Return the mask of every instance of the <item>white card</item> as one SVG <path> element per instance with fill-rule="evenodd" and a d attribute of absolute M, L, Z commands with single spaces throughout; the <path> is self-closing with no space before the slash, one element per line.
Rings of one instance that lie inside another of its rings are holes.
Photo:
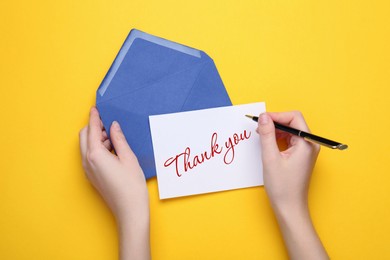
<path fill-rule="evenodd" d="M 183 196 L 250 187 L 263 185 L 263 180 L 261 154 L 259 135 L 255 132 L 258 124 L 244 115 L 257 115 L 265 111 L 265 103 L 254 103 L 251 104 L 232 106 L 178 113 L 159 115 L 149 117 L 156 167 L 160 199 L 164 199 Z"/>

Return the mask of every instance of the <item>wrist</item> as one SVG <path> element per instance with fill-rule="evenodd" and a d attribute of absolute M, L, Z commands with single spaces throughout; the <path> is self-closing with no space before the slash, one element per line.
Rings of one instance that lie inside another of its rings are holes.
<path fill-rule="evenodd" d="M 149 216 L 145 217 L 138 216 L 136 217 L 126 218 L 122 220 L 118 220 L 117 227 L 118 225 L 119 243 L 119 252 L 121 260 L 128 259 L 150 259 L 150 231 Z"/>
<path fill-rule="evenodd" d="M 133 229 L 137 228 L 137 229 L 149 227 L 150 219 L 149 209 L 148 208 L 142 209 L 142 210 L 138 208 L 137 210 L 131 210 L 123 212 L 120 213 L 115 215 L 116 220 L 119 228 L 124 229 Z"/>
<path fill-rule="evenodd" d="M 118 229 L 121 236 L 124 236 L 139 237 L 149 233 L 150 226 L 149 219 L 134 219 L 130 221 L 121 221 L 117 223 Z"/>
<path fill-rule="evenodd" d="M 300 223 L 311 223 L 311 220 L 309 210 L 307 206 L 305 205 L 300 205 L 302 206 L 289 207 L 285 207 L 276 209 L 275 212 L 277 218 L 279 222 L 283 222 L 280 224 L 289 225 L 287 226 L 294 225 Z"/>
<path fill-rule="evenodd" d="M 279 223 L 285 225 L 295 225 L 298 223 L 311 223 L 310 212 L 309 213 L 308 203 L 306 199 L 301 199 L 299 200 L 290 200 L 283 203 L 277 203 L 271 202 L 274 212 Z"/>
<path fill-rule="evenodd" d="M 149 205 L 148 194 L 142 196 L 137 196 L 136 199 L 130 197 L 124 197 L 123 201 L 118 199 L 122 203 L 118 203 L 113 211 L 115 217 L 118 225 L 127 227 L 133 225 L 143 225 L 141 226 L 149 225 L 150 212 Z"/>
<path fill-rule="evenodd" d="M 290 257 L 292 259 L 329 259 L 325 250 L 315 230 L 310 214 L 307 202 L 303 203 L 293 203 L 289 205 L 281 207 L 274 207 L 274 211 L 282 234 Z"/>

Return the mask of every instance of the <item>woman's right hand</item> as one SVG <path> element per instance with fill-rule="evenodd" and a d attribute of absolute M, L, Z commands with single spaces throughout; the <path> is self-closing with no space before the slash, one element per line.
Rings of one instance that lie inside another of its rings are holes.
<path fill-rule="evenodd" d="M 260 136 L 262 151 L 263 170 L 264 186 L 279 224 L 289 255 L 291 259 L 328 259 L 328 256 L 313 226 L 308 207 L 308 192 L 310 179 L 320 148 L 318 144 L 309 143 L 300 137 L 276 130 L 273 121 L 307 132 L 310 132 L 301 113 L 297 112 L 286 112 L 284 113 L 264 113 L 259 116 L 257 133 L 258 132 Z M 287 150 L 280 151 L 277 143 L 277 139 L 285 141 L 287 145 Z"/>

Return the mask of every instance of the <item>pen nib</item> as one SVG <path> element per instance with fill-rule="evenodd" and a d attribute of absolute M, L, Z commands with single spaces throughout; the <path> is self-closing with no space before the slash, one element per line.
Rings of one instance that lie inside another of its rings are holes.
<path fill-rule="evenodd" d="M 251 119 L 253 119 L 253 116 L 249 115 L 244 115 L 247 117 Z"/>
<path fill-rule="evenodd" d="M 339 144 L 336 148 L 340 150 L 344 150 L 348 148 L 348 145 L 344 144 Z"/>

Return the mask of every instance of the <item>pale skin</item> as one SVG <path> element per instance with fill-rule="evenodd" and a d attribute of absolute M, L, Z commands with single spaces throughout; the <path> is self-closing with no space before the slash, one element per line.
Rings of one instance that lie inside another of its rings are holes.
<path fill-rule="evenodd" d="M 277 219 L 290 259 L 329 259 L 329 258 L 315 230 L 310 215 L 308 205 L 308 192 L 311 175 L 320 149 L 319 145 L 307 142 L 300 137 L 276 131 L 274 126 L 273 121 L 299 129 L 308 132 L 310 132 L 301 113 L 297 112 L 287 112 L 283 113 L 267 113 L 261 114 L 259 118 L 257 131 L 260 135 L 262 151 L 263 169 L 264 186 Z M 281 139 L 287 143 L 287 150 L 280 151 L 277 144 L 277 139 Z"/>
<path fill-rule="evenodd" d="M 264 175 L 264 186 L 279 224 L 290 259 L 329 259 L 325 250 L 313 226 L 308 207 L 308 191 L 310 178 L 319 150 L 318 145 L 311 144 L 298 137 L 276 131 L 272 122 L 274 121 L 309 132 L 309 130 L 300 112 L 288 112 L 284 113 L 270 113 L 260 114 L 257 132 L 260 134 Z M 119 256 L 121 260 L 134 259 L 150 259 L 149 224 L 149 203 L 145 177 L 136 157 L 129 146 L 117 122 L 112 123 L 110 130 L 112 144 L 109 140 L 101 122 L 97 108 L 91 108 L 89 124 L 80 131 L 80 146 L 84 170 L 88 179 L 101 195 L 113 213 L 117 221 L 119 237 Z M 284 140 L 287 144 L 287 150 L 280 151 L 277 144 L 277 139 Z M 110 152 L 114 147 L 116 155 Z"/>
<path fill-rule="evenodd" d="M 84 128 L 80 131 L 80 145 L 84 170 L 88 179 L 101 195 L 113 213 L 117 221 L 119 237 L 119 258 L 123 260 L 128 259 L 150 259 L 149 220 L 149 204 L 148 193 L 146 185 L 145 177 L 136 157 L 130 148 L 122 132 L 118 123 L 113 123 L 110 130 L 112 143 L 110 143 L 99 116 L 97 109 L 93 107 L 90 112 L 90 118 L 88 126 Z M 115 147 L 116 156 L 110 152 L 112 147 Z"/>

